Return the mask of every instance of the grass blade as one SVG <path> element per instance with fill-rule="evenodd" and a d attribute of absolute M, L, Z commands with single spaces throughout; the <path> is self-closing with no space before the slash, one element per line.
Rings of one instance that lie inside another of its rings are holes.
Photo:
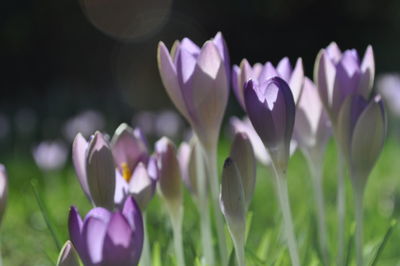
<path fill-rule="evenodd" d="M 397 224 L 397 220 L 392 220 L 388 229 L 386 233 L 378 247 L 376 252 L 372 260 L 371 261 L 370 265 L 373 266 L 377 265 L 377 263 L 383 250 L 393 231 Z"/>
<path fill-rule="evenodd" d="M 52 224 L 46 208 L 44 203 L 39 194 L 37 187 L 37 181 L 32 179 L 31 183 L 32 189 L 36 200 L 44 220 L 45 220 L 47 226 L 49 230 L 55 244 L 57 248 L 57 251 L 60 251 L 62 247 L 58 237 L 56 233 L 56 231 L 53 225 Z"/>

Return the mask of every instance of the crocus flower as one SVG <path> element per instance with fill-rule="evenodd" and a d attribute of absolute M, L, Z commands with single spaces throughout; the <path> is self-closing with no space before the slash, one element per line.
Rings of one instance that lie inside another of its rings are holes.
<path fill-rule="evenodd" d="M 4 165 L 0 164 L 0 222 L 1 222 L 5 212 L 7 204 L 8 196 L 8 178 L 6 169 Z"/>
<path fill-rule="evenodd" d="M 57 266 L 80 266 L 79 257 L 79 256 L 75 248 L 69 239 L 67 241 L 60 252 L 57 263 Z"/>
<path fill-rule="evenodd" d="M 386 117 L 381 97 L 379 95 L 373 96 L 370 100 L 366 100 L 362 95 L 355 95 L 349 97 L 343 104 L 338 119 L 338 131 L 339 141 L 342 146 L 343 153 L 348 163 L 353 184 L 356 187 L 364 187 L 368 176 L 372 169 L 382 150 L 386 134 Z"/>
<path fill-rule="evenodd" d="M 367 99 L 371 93 L 374 78 L 375 68 L 374 57 L 372 47 L 368 46 L 361 63 L 357 51 L 354 49 L 341 52 L 336 43 L 331 43 L 326 49 L 322 49 L 318 54 L 314 68 L 314 80 L 319 90 L 319 94 L 323 104 L 330 118 L 332 123 L 336 123 L 337 116 L 344 100 L 351 94 L 361 94 Z"/>
<path fill-rule="evenodd" d="M 295 123 L 294 134 L 296 140 L 301 150 L 308 155 L 312 152 L 314 157 L 322 157 L 324 151 L 331 132 L 330 122 L 329 121 L 318 94 L 318 90 L 311 80 L 305 77 L 301 98 L 297 106 Z"/>
<path fill-rule="evenodd" d="M 197 168 L 197 160 L 196 145 L 194 141 L 190 141 L 190 143 L 182 142 L 178 150 L 177 155 L 181 171 L 183 181 L 185 185 L 192 194 L 192 195 L 197 196 L 198 192 L 197 181 L 198 183 Z"/>
<path fill-rule="evenodd" d="M 181 186 L 182 182 L 180 166 L 177 157 L 176 150 L 174 145 L 168 138 L 164 137 L 155 143 L 155 150 L 157 161 L 157 165 L 159 180 L 159 184 L 160 192 L 162 196 L 165 200 L 168 206 L 174 211 L 180 211 L 182 204 L 182 191 Z"/>
<path fill-rule="evenodd" d="M 251 80 L 248 81 L 245 86 L 245 105 L 248 116 L 260 138 L 269 152 L 273 162 L 281 169 L 286 169 L 289 156 L 290 142 L 293 131 L 295 116 L 295 105 L 292 93 L 288 85 L 282 78 L 274 77 L 258 85 Z"/>
<path fill-rule="evenodd" d="M 276 69 L 269 61 L 264 64 L 256 63 L 252 67 L 246 59 L 242 59 L 240 66 L 235 65 L 233 66 L 232 83 L 235 95 L 241 106 L 245 109 L 244 88 L 244 84 L 250 79 L 256 84 L 258 85 L 273 77 L 278 76 L 285 80 L 288 83 L 293 95 L 295 102 L 297 103 L 301 94 L 301 90 L 303 86 L 304 74 L 302 59 L 298 58 L 294 68 L 293 69 L 287 56 L 277 64 Z"/>
<path fill-rule="evenodd" d="M 68 155 L 68 151 L 64 143 L 60 141 L 43 141 L 35 147 L 32 152 L 35 161 L 38 167 L 42 170 L 47 172 L 48 171 L 58 170 L 62 168 L 65 164 Z"/>
<path fill-rule="evenodd" d="M 176 41 L 170 53 L 162 41 L 159 43 L 157 56 L 159 69 L 162 81 L 167 93 L 179 111 L 191 125 L 199 139 L 205 147 L 211 149 L 216 147 L 223 115 L 227 104 L 229 93 L 229 57 L 225 42 L 221 33 L 217 33 L 213 40 L 208 41 L 200 48 L 186 37 L 181 41 Z"/>
<path fill-rule="evenodd" d="M 154 195 L 157 177 L 156 163 L 154 158 L 149 155 L 144 137 L 138 128 L 134 130 L 125 124 L 121 124 L 117 129 L 111 141 L 111 148 L 117 170 L 116 173 L 116 181 L 115 202 L 118 204 L 122 203 L 127 195 L 132 195 L 138 203 L 143 210 Z"/>
<path fill-rule="evenodd" d="M 125 266 L 137 265 L 141 254 L 143 243 L 143 222 L 141 212 L 133 197 L 128 197 L 125 201 L 122 209 L 115 212 L 111 212 L 106 209 L 101 207 L 97 207 L 91 210 L 86 216 L 83 221 L 76 208 L 72 207 L 69 214 L 69 234 L 71 240 L 79 254 L 81 259 L 86 266 L 101 266 L 118 265 Z"/>
<path fill-rule="evenodd" d="M 114 207 L 114 200 L 115 186 L 116 182 L 114 161 L 110 146 L 104 135 L 97 131 L 88 143 L 81 134 L 76 135 L 73 145 L 73 159 L 74 167 L 82 188 L 85 193 L 95 206 L 99 206 L 111 209 Z"/>

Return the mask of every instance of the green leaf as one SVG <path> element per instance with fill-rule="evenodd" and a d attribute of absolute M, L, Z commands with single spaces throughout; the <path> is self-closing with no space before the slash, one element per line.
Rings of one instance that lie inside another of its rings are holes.
<path fill-rule="evenodd" d="M 397 220 L 393 219 L 391 222 L 389 227 L 381 242 L 377 248 L 377 250 L 374 256 L 371 261 L 370 265 L 373 266 L 377 265 L 378 259 L 379 261 L 380 256 L 383 251 L 385 247 L 387 242 L 392 234 L 394 229 L 398 223 Z"/>

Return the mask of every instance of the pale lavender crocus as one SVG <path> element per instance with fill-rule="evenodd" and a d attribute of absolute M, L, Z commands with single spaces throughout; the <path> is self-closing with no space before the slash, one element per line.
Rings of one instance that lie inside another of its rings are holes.
<path fill-rule="evenodd" d="M 133 197 L 128 197 L 125 201 L 122 210 L 118 210 L 113 212 L 101 207 L 96 207 L 89 212 L 83 220 L 80 216 L 76 208 L 72 207 L 69 214 L 69 232 L 70 238 L 85 266 L 108 266 L 113 265 L 126 266 L 137 265 L 141 256 L 143 241 L 143 222 L 141 212 Z"/>
<path fill-rule="evenodd" d="M 8 198 L 8 177 L 6 169 L 4 165 L 0 164 L 0 221 L 1 223 L 6 209 Z"/>
<path fill-rule="evenodd" d="M 116 173 L 116 182 L 115 201 L 117 204 L 121 204 L 127 195 L 132 195 L 143 210 L 145 209 L 148 203 L 153 197 L 155 190 L 157 178 L 157 172 L 155 158 L 149 155 L 145 140 L 139 129 L 133 129 L 125 124 L 121 124 L 116 130 L 111 142 L 111 148 L 117 170 Z"/>
<path fill-rule="evenodd" d="M 189 39 L 185 38 L 181 41 L 176 41 L 170 53 L 162 41 L 159 43 L 157 57 L 160 74 L 163 84 L 166 89 L 167 93 L 179 111 L 191 125 L 199 139 L 206 148 L 214 149 L 217 144 L 221 124 L 227 103 L 229 94 L 229 74 L 230 70 L 229 61 L 229 57 L 226 44 L 220 32 L 213 39 L 208 41 L 200 48 Z"/>
<path fill-rule="evenodd" d="M 234 65 L 232 75 L 232 83 L 235 95 L 242 108 L 245 108 L 244 91 L 245 90 L 244 85 L 250 79 L 258 85 L 273 77 L 278 76 L 285 80 L 288 84 L 292 92 L 295 102 L 297 103 L 300 97 L 303 85 L 304 75 L 303 63 L 301 58 L 298 58 L 294 67 L 292 67 L 288 58 L 284 56 L 275 68 L 271 62 L 266 62 L 264 65 L 257 63 L 251 66 L 247 60 L 243 59 L 240 64 L 240 66 Z"/>
<path fill-rule="evenodd" d="M 347 50 L 341 52 L 336 43 L 332 42 L 327 48 L 321 50 L 317 57 L 314 68 L 314 80 L 318 88 L 322 102 L 333 124 L 335 124 L 341 106 L 344 100 L 351 94 L 361 94 L 367 99 L 371 93 L 374 80 L 375 70 L 374 54 L 371 46 L 368 46 L 361 62 L 359 56 L 355 49 Z"/>
<path fill-rule="evenodd" d="M 82 188 L 86 195 L 92 202 L 96 206 L 104 207 L 111 210 L 114 206 L 114 198 L 116 183 L 114 161 L 110 146 L 104 135 L 97 131 L 91 138 L 89 142 L 80 134 L 77 135 L 73 144 L 72 156 L 75 169 L 77 176 Z"/>

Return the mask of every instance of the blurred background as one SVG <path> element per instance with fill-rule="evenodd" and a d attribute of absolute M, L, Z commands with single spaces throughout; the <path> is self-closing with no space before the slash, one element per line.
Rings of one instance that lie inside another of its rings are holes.
<path fill-rule="evenodd" d="M 186 126 L 175 110 L 165 92 L 158 74 L 156 55 L 157 43 L 162 40 L 170 47 L 174 40 L 189 37 L 199 45 L 219 31 L 223 33 L 229 48 L 232 64 L 238 64 L 245 56 L 251 63 L 270 61 L 275 64 L 286 55 L 293 61 L 302 56 L 307 75 L 311 77 L 315 57 L 319 50 L 335 40 L 342 49 L 355 48 L 363 54 L 368 44 L 372 44 L 375 52 L 377 75 L 376 87 L 387 96 L 392 121 L 390 128 L 398 132 L 398 118 L 400 114 L 400 54 L 400 2 L 395 0 L 320 1 L 316 0 L 202 0 L 46 0 L 24 1 L 3 1 L 0 10 L 0 152 L 0 160 L 9 168 L 11 188 L 9 212 L 4 222 L 2 243 L 4 255 L 12 265 L 32 265 L 26 254 L 36 254 L 36 248 L 41 250 L 34 265 L 45 265 L 54 258 L 54 254 L 46 256 L 47 245 L 32 248 L 32 243 L 42 238 L 49 238 L 36 203 L 32 201 L 31 180 L 35 179 L 57 225 L 65 226 L 66 210 L 70 204 L 86 204 L 83 208 L 89 207 L 73 175 L 70 160 L 71 141 L 79 130 L 88 136 L 96 129 L 103 130 L 111 134 L 118 124 L 125 122 L 142 127 L 146 134 L 154 139 L 161 135 L 168 135 L 175 139 L 183 139 Z M 22 238 L 16 238 L 7 229 L 13 230 L 21 225 L 20 234 L 35 235 L 31 232 L 46 232 L 26 242 L 26 248 L 18 249 Z M 232 95 L 225 119 L 234 114 L 239 116 L 243 113 Z M 50 191 L 64 187 L 57 196 Z M 66 239 L 65 228 L 59 233 Z M 391 150 L 392 155 L 399 150 Z"/>

